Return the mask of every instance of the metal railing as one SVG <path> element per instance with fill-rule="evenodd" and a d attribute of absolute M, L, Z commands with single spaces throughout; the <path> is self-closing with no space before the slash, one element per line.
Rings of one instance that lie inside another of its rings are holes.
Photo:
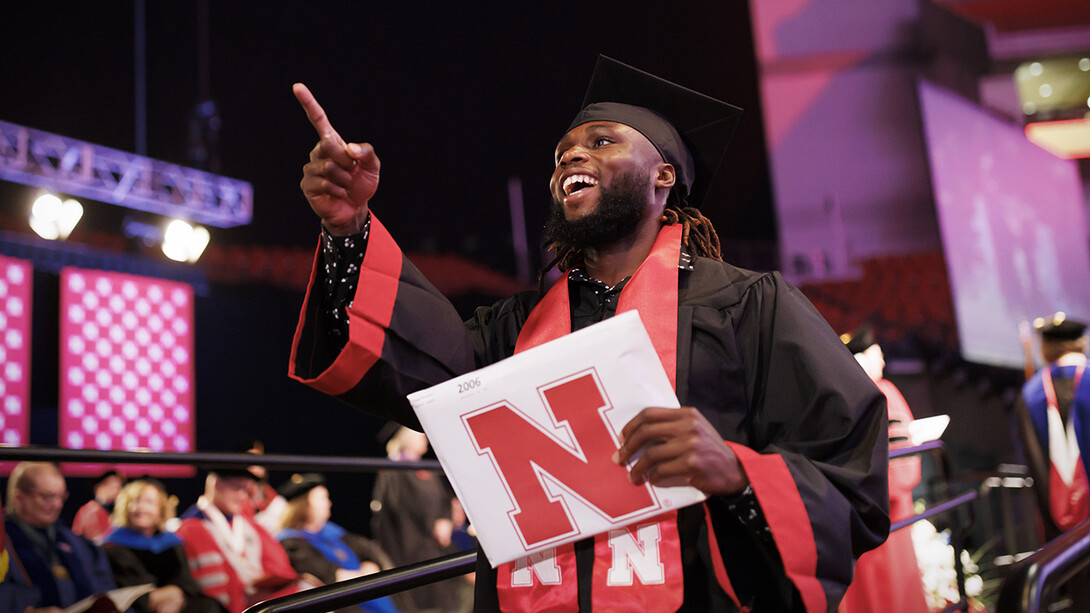
<path fill-rule="evenodd" d="M 28 446 L 24 447 L 0 447 L 0 461 L 28 461 L 77 462 L 101 464 L 143 464 L 190 465 L 203 468 L 243 468 L 257 464 L 269 469 L 303 471 L 376 472 L 380 470 L 442 470 L 439 462 L 434 460 L 394 461 L 384 458 L 372 458 L 275 454 L 256 455 L 247 453 L 203 452 L 183 453 L 69 449 L 65 448 Z M 317 613 L 350 606 L 472 572 L 476 563 L 476 551 L 458 553 L 308 590 L 300 593 L 258 603 L 247 610 L 252 613 L 278 611 L 297 613 Z"/>
<path fill-rule="evenodd" d="M 471 572 L 475 569 L 477 555 L 475 551 L 451 554 L 438 558 L 365 576 L 314 588 L 299 593 L 260 602 L 246 609 L 244 613 L 321 613 L 358 604 Z"/>
<path fill-rule="evenodd" d="M 30 446 L 26 447 L 0 447 L 0 461 L 30 461 L 75 462 L 110 464 L 153 464 L 190 465 L 202 468 L 243 468 L 257 464 L 271 470 L 312 471 L 330 470 L 341 472 L 376 472 L 382 470 L 441 470 L 440 462 L 433 460 L 405 461 L 395 461 L 384 458 L 369 458 L 338 456 L 315 456 L 276 454 L 257 455 L 248 453 L 204 452 L 181 453 L 90 450 Z"/>
<path fill-rule="evenodd" d="M 330 470 L 348 472 L 375 472 L 381 470 L 442 470 L 438 461 L 393 461 L 383 458 L 332 457 L 278 454 L 258 455 L 243 453 L 202 452 L 186 453 L 85 450 L 30 446 L 26 447 L 0 447 L 0 461 L 32 461 L 189 465 L 205 468 L 236 468 L 260 464 L 268 469 L 299 470 Z M 476 552 L 462 552 L 312 589 L 259 603 L 247 609 L 245 613 L 316 613 L 346 607 L 472 572 L 476 563 Z M 921 513 L 894 523 L 891 532 L 936 515 L 948 512 L 977 498 L 975 490 L 950 498 L 947 486 L 950 472 L 950 460 L 942 441 L 931 441 L 918 446 L 890 451 L 890 459 L 925 453 L 936 453 L 942 473 L 944 500 L 933 505 Z M 964 585 L 965 579 L 959 556 L 955 553 L 954 561 L 961 601 L 948 607 L 944 611 L 966 610 L 968 602 Z M 960 552 L 963 535 L 961 530 L 951 529 L 951 542 L 956 552 Z M 1090 551 L 1090 535 L 1085 544 Z"/>
<path fill-rule="evenodd" d="M 470 572 L 474 569 L 475 553 L 466 552 L 383 572 L 378 574 L 320 587 L 296 594 L 265 601 L 248 608 L 244 613 L 319 613 L 335 608 L 350 606 Z M 897 522 L 891 526 L 891 532 L 932 516 L 950 511 L 975 499 L 978 495 L 974 490 L 943 501 L 914 516 Z M 951 464 L 944 445 L 939 440 L 913 447 L 895 450 L 890 455 L 891 459 L 922 453 L 937 452 L 945 472 Z M 955 553 L 954 562 L 961 599 L 944 611 L 967 610 L 968 602 L 964 585 L 964 575 L 959 556 Z M 962 533 L 953 529 L 951 540 L 956 552 L 961 550 Z"/>
<path fill-rule="evenodd" d="M 920 513 L 891 524 L 891 532 L 904 528 L 919 521 L 956 509 L 978 498 L 978 491 L 968 491 L 956 496 L 951 496 L 949 486 L 950 479 L 953 472 L 951 460 L 943 442 L 939 440 L 925 442 L 917 446 L 890 450 L 890 460 L 898 458 L 925 453 L 931 453 L 936 457 L 941 478 L 940 494 L 944 499 L 933 504 Z M 968 611 L 969 601 L 965 586 L 965 574 L 960 555 L 967 532 L 974 519 L 971 505 L 966 507 L 969 516 L 962 526 L 950 525 L 950 544 L 954 551 L 953 562 L 960 601 L 951 604 L 943 609 L 943 613 L 955 611 Z"/>
<path fill-rule="evenodd" d="M 1036 552 L 1013 565 L 1002 583 L 995 613 L 1039 613 L 1058 588 L 1067 583 L 1090 563 L 1090 521 L 1085 521 L 1048 543 Z"/>

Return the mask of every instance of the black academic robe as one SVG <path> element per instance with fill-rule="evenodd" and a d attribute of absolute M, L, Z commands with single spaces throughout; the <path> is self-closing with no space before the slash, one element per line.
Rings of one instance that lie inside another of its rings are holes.
<path fill-rule="evenodd" d="M 371 533 L 397 567 L 428 560 L 450 553 L 450 549 L 442 546 L 434 537 L 434 525 L 437 520 L 451 518 L 451 495 L 441 474 L 431 471 L 409 471 L 381 471 L 376 480 L 372 495 Z M 413 589 L 410 594 L 415 606 L 422 609 L 449 609 L 455 599 L 458 578 Z"/>
<path fill-rule="evenodd" d="M 190 573 L 188 561 L 180 540 L 171 533 L 160 533 L 150 537 L 120 527 L 108 536 L 103 546 L 115 579 L 119 586 L 124 587 L 151 583 L 158 587 L 173 585 L 181 589 L 187 601 L 181 613 L 222 613 L 226 610 L 215 600 L 203 594 L 199 585 Z M 134 603 L 133 610 L 137 613 L 149 612 L 148 598 L 145 594 Z"/>
<path fill-rule="evenodd" d="M 279 532 L 276 537 L 284 548 L 293 567 L 299 573 L 312 575 L 325 584 L 331 584 L 337 581 L 336 574 L 339 569 L 358 570 L 361 563 L 372 562 L 384 571 L 394 567 L 389 557 L 376 542 L 359 535 L 348 532 L 336 524 L 328 523 L 319 532 L 313 533 L 298 529 L 287 529 Z M 337 613 L 383 612 L 395 610 L 414 611 L 412 601 L 403 593 L 355 606 L 338 609 Z"/>
<path fill-rule="evenodd" d="M 777 273 L 755 273 L 707 258 L 696 258 L 679 273 L 677 324 L 676 393 L 682 405 L 697 407 L 728 443 L 733 443 L 775 540 L 774 551 L 768 551 L 717 497 L 678 512 L 685 586 L 683 611 L 736 611 L 721 582 L 729 581 L 744 603 L 786 601 L 765 606 L 810 611 L 834 610 L 852 577 L 853 560 L 886 539 L 889 528 L 887 480 L 888 451 L 886 406 L 883 397 L 809 301 Z M 316 265 L 293 344 L 289 375 L 365 410 L 419 427 L 405 395 L 513 355 L 518 335 L 539 298 L 536 292 L 521 293 L 482 309 L 463 323 L 452 305 L 412 265 L 374 216 L 354 302 L 348 311 L 350 340 L 341 352 L 331 351 L 321 311 L 321 266 Z M 479 555 L 475 607 L 479 611 L 498 610 L 494 570 Z M 580 606 L 588 611 L 585 576 L 588 567 L 580 566 Z M 716 537 L 709 539 L 707 513 Z"/>
<path fill-rule="evenodd" d="M 53 524 L 54 538 L 51 560 L 34 545 L 32 539 L 13 517 L 7 516 L 4 520 L 8 550 L 11 557 L 9 573 L 4 581 L 31 587 L 36 593 L 34 607 L 66 607 L 77 601 L 97 593 L 103 593 L 116 588 L 108 563 L 100 548 L 88 540 L 78 536 L 60 522 Z M 28 525 L 26 530 L 36 530 Z"/>

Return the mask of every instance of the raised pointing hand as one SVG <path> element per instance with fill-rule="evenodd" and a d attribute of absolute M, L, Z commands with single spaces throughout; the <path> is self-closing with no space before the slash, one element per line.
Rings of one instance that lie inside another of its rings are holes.
<path fill-rule="evenodd" d="M 308 88 L 303 83 L 295 83 L 293 92 L 319 136 L 319 140 L 310 153 L 310 161 L 304 165 L 300 187 L 314 211 L 321 219 L 326 230 L 336 236 L 360 232 L 366 219 L 369 201 L 376 191 L 379 180 L 380 161 L 371 145 L 366 143 L 346 143 L 333 127 L 324 111 Z"/>

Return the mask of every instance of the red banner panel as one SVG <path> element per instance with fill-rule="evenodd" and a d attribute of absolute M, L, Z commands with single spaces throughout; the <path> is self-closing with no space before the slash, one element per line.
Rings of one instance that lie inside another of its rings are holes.
<path fill-rule="evenodd" d="M 29 444 L 30 384 L 31 357 L 32 267 L 29 261 L 0 256 L 0 446 L 19 446 Z M 0 463 L 0 473 L 7 475 L 15 463 Z"/>
<path fill-rule="evenodd" d="M 60 412 L 59 444 L 66 448 L 166 452 L 190 452 L 194 450 L 195 417 L 194 413 L 193 290 L 188 284 L 126 274 L 66 267 L 61 273 L 60 310 Z M 192 476 L 196 471 L 190 466 L 123 466 L 116 467 L 129 476 L 141 473 L 163 476 Z M 95 475 L 107 468 L 100 465 L 65 465 L 66 474 Z"/>

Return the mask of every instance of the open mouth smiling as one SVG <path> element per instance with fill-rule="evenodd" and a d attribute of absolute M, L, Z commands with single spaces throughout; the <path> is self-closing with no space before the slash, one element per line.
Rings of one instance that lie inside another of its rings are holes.
<path fill-rule="evenodd" d="M 586 188 L 598 185 L 598 180 L 586 174 L 574 174 L 565 178 L 563 182 L 562 187 L 565 196 L 569 196 Z"/>

